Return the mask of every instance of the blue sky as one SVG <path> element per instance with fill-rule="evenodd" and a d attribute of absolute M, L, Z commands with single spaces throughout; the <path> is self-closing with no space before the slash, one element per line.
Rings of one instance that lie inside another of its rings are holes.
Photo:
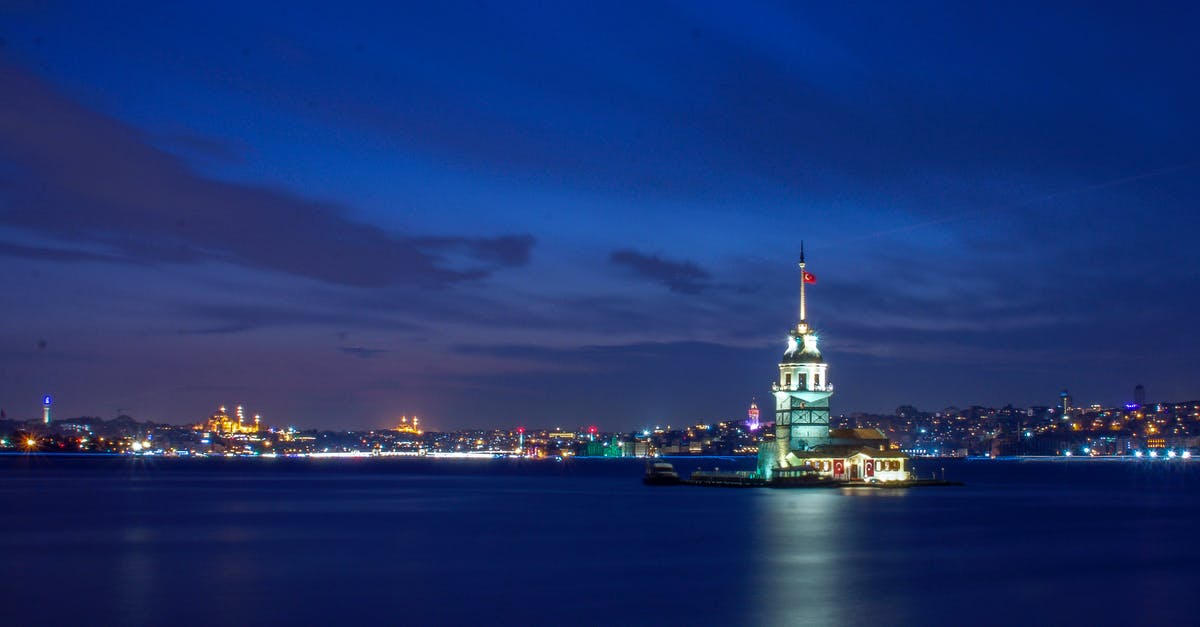
<path fill-rule="evenodd" d="M 4 10 L 0 35 L 0 278 L 6 297 L 0 311 L 0 405 L 13 417 L 35 416 L 42 393 L 56 393 L 60 415 L 116 415 L 175 422 L 198 420 L 220 404 L 243 403 L 272 422 L 329 427 L 382 427 L 415 412 L 433 427 L 596 424 L 613 429 L 741 417 L 751 398 L 765 399 L 796 308 L 800 239 L 817 277 L 809 318 L 823 334 L 838 412 L 885 411 L 900 405 L 1047 404 L 1066 386 L 1083 402 L 1123 403 L 1140 382 L 1156 400 L 1200 398 L 1194 287 L 1199 188 L 1196 8 L 1187 4 L 1024 3 L 982 7 L 956 3 L 857 3 L 851 6 L 781 3 L 463 3 L 303 6 L 292 3 L 132 3 L 116 8 L 69 2 L 27 2 Z"/>

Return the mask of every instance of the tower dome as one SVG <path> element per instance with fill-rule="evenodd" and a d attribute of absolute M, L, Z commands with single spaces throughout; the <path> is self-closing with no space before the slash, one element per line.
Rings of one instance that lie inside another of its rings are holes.
<path fill-rule="evenodd" d="M 795 364 L 806 363 L 825 363 L 817 347 L 818 335 L 811 329 L 807 329 L 806 333 L 800 334 L 794 333 L 789 336 L 788 346 L 780 363 L 791 363 Z"/>

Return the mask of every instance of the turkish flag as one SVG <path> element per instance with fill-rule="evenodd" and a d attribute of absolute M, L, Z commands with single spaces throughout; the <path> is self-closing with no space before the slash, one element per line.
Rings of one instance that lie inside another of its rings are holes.
<path fill-rule="evenodd" d="M 811 273 L 803 270 L 803 282 L 809 284 L 816 284 L 816 277 Z"/>
<path fill-rule="evenodd" d="M 868 477 L 872 477 L 875 473 L 875 464 L 874 460 L 866 460 L 864 465 L 865 467 L 865 475 Z"/>
<path fill-rule="evenodd" d="M 834 475 L 840 475 L 844 474 L 844 460 L 835 460 L 833 463 L 833 471 Z"/>

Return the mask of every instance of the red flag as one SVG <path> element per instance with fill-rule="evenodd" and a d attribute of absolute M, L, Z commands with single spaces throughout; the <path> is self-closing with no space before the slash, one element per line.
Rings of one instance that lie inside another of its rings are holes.
<path fill-rule="evenodd" d="M 803 271 L 803 282 L 809 284 L 815 284 L 817 281 L 815 275 L 807 271 Z"/>

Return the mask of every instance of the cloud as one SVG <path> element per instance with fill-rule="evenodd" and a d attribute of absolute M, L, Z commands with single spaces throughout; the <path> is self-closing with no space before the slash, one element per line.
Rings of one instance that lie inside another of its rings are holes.
<path fill-rule="evenodd" d="M 213 327 L 208 327 L 192 329 L 182 329 L 177 332 L 181 335 L 222 335 L 247 332 L 256 328 L 256 325 L 247 323 L 243 324 L 231 324 Z"/>
<path fill-rule="evenodd" d="M 351 220 L 344 206 L 306 199 L 284 191 L 202 177 L 172 155 L 152 146 L 137 130 L 74 103 L 16 67 L 0 63 L 0 135 L 0 224 L 69 242 L 107 249 L 105 254 L 52 252 L 9 246 L 0 253 L 84 261 L 127 259 L 145 263 L 198 263 L 216 261 L 296 275 L 334 284 L 374 287 L 405 283 L 435 285 L 482 279 L 498 269 L 526 264 L 536 240 L 530 235 L 508 235 L 491 238 L 407 236 Z"/>
<path fill-rule="evenodd" d="M 492 347 L 459 346 L 454 350 L 460 354 L 496 358 L 520 363 L 520 368 L 495 368 L 456 376 L 460 388 L 486 393 L 490 403 L 484 408 L 470 406 L 468 395 L 455 400 L 467 411 L 496 415 L 496 421 L 517 415 L 533 424 L 554 424 L 562 417 L 552 409 L 565 403 L 605 409 L 587 412 L 588 419 L 627 427 L 674 423 L 686 420 L 726 418 L 731 411 L 742 411 L 756 393 L 760 398 L 767 393 L 779 352 L 773 347 L 734 347 L 700 341 L 642 342 L 562 348 L 516 344 Z"/>
<path fill-rule="evenodd" d="M 45 261 L 70 262 L 90 262 L 129 263 L 128 259 L 113 255 L 82 250 L 69 249 L 39 246 L 28 246 L 6 242 L 0 242 L 0 256 L 4 256 Z"/>
<path fill-rule="evenodd" d="M 630 249 L 622 249 L 611 252 L 610 259 L 612 264 L 626 268 L 639 277 L 661 283 L 674 292 L 691 295 L 700 293 L 710 287 L 711 274 L 691 261 L 676 261 L 664 259 L 657 255 L 649 255 Z"/>
<path fill-rule="evenodd" d="M 464 252 L 476 260 L 493 263 L 503 266 L 520 266 L 528 263 L 532 249 L 536 241 L 534 237 L 528 234 L 504 236 L 493 238 L 480 238 L 426 237 L 414 240 L 415 244 L 424 248 L 436 250 Z"/>
<path fill-rule="evenodd" d="M 178 313 L 201 321 L 197 327 L 181 329 L 179 335 L 207 335 L 239 333 L 268 327 L 291 326 L 341 326 L 380 329 L 391 331 L 409 331 L 415 328 L 412 324 L 389 317 L 386 311 L 366 311 L 359 309 L 338 309 L 336 301 L 309 294 L 307 302 L 293 305 L 253 303 L 212 304 L 189 302 L 181 306 Z"/>
<path fill-rule="evenodd" d="M 209 137 L 185 130 L 180 130 L 175 132 L 165 133 L 156 137 L 156 142 L 164 147 L 182 154 L 216 162 L 231 163 L 241 163 L 245 161 L 246 153 L 250 152 L 248 148 L 240 143 Z"/>
<path fill-rule="evenodd" d="M 386 349 L 378 349 L 362 347 L 339 347 L 338 350 L 348 355 L 365 359 L 369 359 L 378 357 L 388 352 Z"/>
<path fill-rule="evenodd" d="M 902 30 L 904 12 L 885 3 L 862 10 L 870 19 L 846 21 L 840 11 L 761 6 L 732 12 L 700 5 L 583 9 L 578 6 L 484 9 L 475 4 L 439 3 L 421 10 L 404 9 L 403 20 L 385 10 L 372 19 L 342 24 L 402 57 L 421 55 L 427 62 L 415 65 L 277 34 L 261 51 L 263 63 L 249 64 L 232 49 L 190 53 L 170 67 L 233 88 L 293 113 L 341 125 L 350 124 L 415 151 L 498 172 L 610 189 L 652 191 L 674 197 L 736 197 L 766 187 L 800 197 L 844 201 L 848 194 L 869 196 L 890 205 L 920 193 L 909 205 L 912 210 L 934 209 L 946 186 L 930 175 L 945 171 L 970 180 L 989 172 L 1081 172 L 1126 163 L 1129 154 L 1184 153 L 1189 148 L 1161 130 L 1192 124 L 1177 113 L 1195 102 L 1195 93 L 1163 59 L 1180 57 L 1150 30 L 1128 34 L 1140 44 L 1123 67 L 1092 62 L 1107 55 L 1108 26 L 1095 15 L 1049 16 L 1035 9 L 1005 13 L 1004 21 L 1050 20 L 1069 36 L 997 41 L 1010 54 L 996 55 L 992 46 L 954 47 L 961 33 L 986 39 L 1000 32 L 971 7 Z M 625 45 L 611 49 L 592 45 L 599 32 L 623 32 Z M 1047 56 L 1071 63 L 1071 82 L 1044 67 Z M 226 26 L 261 38 L 258 21 Z M 440 46 L 432 31 L 473 45 Z M 1132 101 L 1120 95 L 1134 92 L 1146 96 Z M 1132 142 L 1138 150 L 1121 150 L 1122 142 Z M 441 67 L 455 68 L 449 81 Z M 957 36 L 945 36 L 950 21 Z M 322 20 L 347 19 L 331 13 Z"/>

